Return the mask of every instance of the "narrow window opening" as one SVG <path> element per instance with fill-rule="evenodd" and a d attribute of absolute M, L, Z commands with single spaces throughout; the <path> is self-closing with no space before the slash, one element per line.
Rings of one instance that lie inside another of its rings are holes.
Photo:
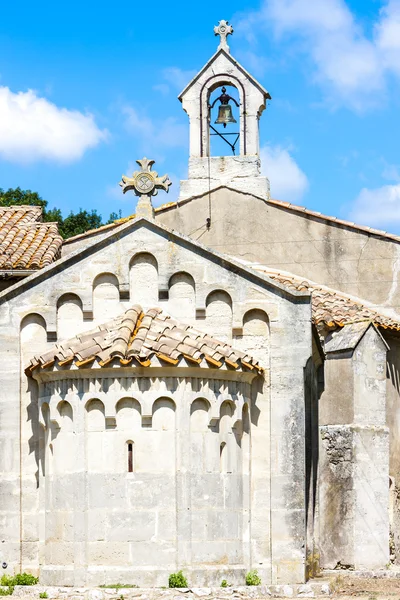
<path fill-rule="evenodd" d="M 220 446 L 220 472 L 225 473 L 227 472 L 227 451 L 226 444 L 224 441 Z"/>
<path fill-rule="evenodd" d="M 130 441 L 130 443 L 128 443 L 128 472 L 131 473 L 133 472 L 133 445 Z"/>

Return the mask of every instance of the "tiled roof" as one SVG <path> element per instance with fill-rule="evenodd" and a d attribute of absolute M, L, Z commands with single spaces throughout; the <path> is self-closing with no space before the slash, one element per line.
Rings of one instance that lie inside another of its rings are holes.
<path fill-rule="evenodd" d="M 313 322 L 320 328 L 324 327 L 330 329 L 356 322 L 365 321 L 371 321 L 378 327 L 400 331 L 400 321 L 385 315 L 380 312 L 361 299 L 347 295 L 341 292 L 316 283 L 302 277 L 273 269 L 260 265 L 255 265 L 254 269 L 264 273 L 273 280 L 277 281 L 287 287 L 297 291 L 307 291 L 311 292 L 312 302 L 312 312 Z M 252 266 L 250 262 L 245 264 Z"/>
<path fill-rule="evenodd" d="M 59 256 L 63 238 L 59 235 L 57 223 L 41 223 L 42 208 L 34 206 L 13 206 L 11 207 L 0 207 L 0 270 L 35 270 L 48 266 Z"/>
<path fill-rule="evenodd" d="M 188 325 L 184 325 L 162 312 L 159 308 L 150 309 L 144 314 L 140 305 L 134 305 L 123 314 L 107 324 L 69 340 L 56 345 L 43 355 L 35 356 L 27 368 L 25 373 L 30 374 L 37 367 L 61 366 L 74 364 L 79 367 L 98 361 L 100 368 L 118 360 L 121 365 L 150 366 L 153 355 L 163 363 L 171 365 L 178 365 L 182 359 L 193 365 L 215 368 L 223 367 L 234 370 L 245 370 L 261 372 L 263 370 L 252 357 L 238 350 L 233 349 L 229 344 L 216 340 L 208 335 Z"/>

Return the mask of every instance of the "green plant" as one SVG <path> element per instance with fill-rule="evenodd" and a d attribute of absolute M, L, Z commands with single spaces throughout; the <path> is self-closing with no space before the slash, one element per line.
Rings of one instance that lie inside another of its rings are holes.
<path fill-rule="evenodd" d="M 258 574 L 258 571 L 254 569 L 255 570 L 250 570 L 246 575 L 246 585 L 249 586 L 257 586 L 261 585 L 261 579 Z"/>
<path fill-rule="evenodd" d="M 188 583 L 186 578 L 183 574 L 182 570 L 181 570 L 176 573 L 174 573 L 170 574 L 169 579 L 169 588 L 186 588 L 188 587 Z"/>
<path fill-rule="evenodd" d="M 12 595 L 14 591 L 14 587 L 12 586 L 7 586 L 6 589 L 4 589 L 0 588 L 0 596 L 5 596 Z"/>
<path fill-rule="evenodd" d="M 224 579 L 223 581 L 222 579 L 221 586 L 223 588 L 224 588 L 228 587 L 228 583 L 226 579 Z"/>
<path fill-rule="evenodd" d="M 36 585 L 39 579 L 30 574 L 23 573 L 21 574 L 17 574 L 13 576 L 3 575 L 0 581 L 0 586 L 13 586 L 18 585 L 27 586 Z"/>
<path fill-rule="evenodd" d="M 47 599 L 48 597 L 48 595 L 46 591 L 43 591 L 45 592 L 41 592 L 39 595 L 39 598 L 43 599 Z"/>

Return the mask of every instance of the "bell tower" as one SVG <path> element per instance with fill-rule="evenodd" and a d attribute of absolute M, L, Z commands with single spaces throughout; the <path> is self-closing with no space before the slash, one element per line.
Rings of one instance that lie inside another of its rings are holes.
<path fill-rule="evenodd" d="M 181 181 L 180 200 L 211 191 L 223 185 L 245 192 L 253 193 L 266 199 L 269 199 L 269 180 L 260 174 L 259 120 L 266 106 L 267 101 L 271 96 L 231 55 L 227 40 L 228 35 L 233 34 L 233 27 L 226 21 L 222 20 L 214 29 L 215 35 L 220 37 L 220 42 L 216 52 L 208 62 L 179 95 L 183 108 L 189 117 L 190 127 L 190 142 L 188 180 Z M 218 143 L 218 155 L 212 155 L 213 143 L 215 139 Z"/>

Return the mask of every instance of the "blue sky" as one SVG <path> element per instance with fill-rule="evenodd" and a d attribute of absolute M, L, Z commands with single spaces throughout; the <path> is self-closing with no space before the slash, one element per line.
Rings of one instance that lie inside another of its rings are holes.
<path fill-rule="evenodd" d="M 188 122 L 176 95 L 214 53 L 218 44 L 212 30 L 221 18 L 229 20 L 236 31 L 229 39 L 232 54 L 267 88 L 273 97 L 261 120 L 263 171 L 270 178 L 272 196 L 332 215 L 400 233 L 400 0 L 275 0 L 186 3 L 153 1 L 149 4 L 123 1 L 112 3 L 71 0 L 66 4 L 44 1 L 36 3 L 24 1 L 3 4 L 0 27 L 0 187 L 31 188 L 66 214 L 71 210 L 96 208 L 106 219 L 111 211 L 121 211 L 124 216 L 134 212 L 135 198 L 128 194 L 124 197 L 117 186 L 122 174 L 131 175 L 136 159 L 146 155 L 157 160 L 156 169 L 162 174 L 168 172 L 173 182 L 169 197 L 161 192 L 155 201 L 162 203 L 177 198 L 179 180 L 186 177 L 188 156 Z"/>

